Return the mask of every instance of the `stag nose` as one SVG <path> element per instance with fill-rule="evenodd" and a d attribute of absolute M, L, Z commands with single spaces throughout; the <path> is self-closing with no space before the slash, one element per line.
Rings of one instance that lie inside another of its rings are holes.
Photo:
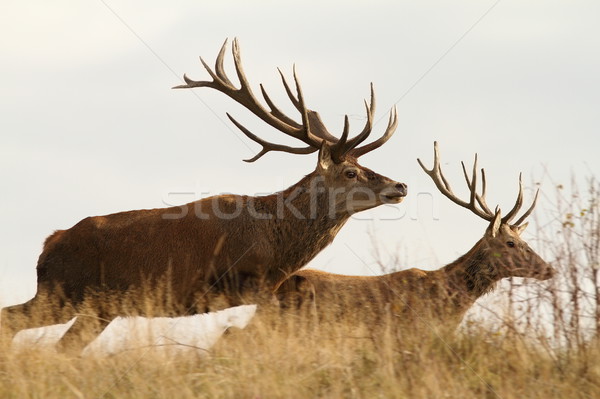
<path fill-rule="evenodd" d="M 554 277 L 556 273 L 556 269 L 552 268 L 554 267 L 549 267 L 546 271 L 545 276 L 543 276 L 547 279 L 550 279 Z"/>
<path fill-rule="evenodd" d="M 539 271 L 535 277 L 536 278 L 540 280 L 547 280 L 552 278 L 556 275 L 557 271 L 552 267 L 548 265 L 549 266 L 544 267 L 541 271 Z"/>
<path fill-rule="evenodd" d="M 401 195 L 402 196 L 406 196 L 407 194 L 407 185 L 404 183 L 397 183 L 395 186 L 395 187 L 399 192 Z"/>

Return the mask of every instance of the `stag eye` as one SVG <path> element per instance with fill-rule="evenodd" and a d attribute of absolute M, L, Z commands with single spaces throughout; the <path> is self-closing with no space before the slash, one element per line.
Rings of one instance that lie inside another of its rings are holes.
<path fill-rule="evenodd" d="M 506 244 L 510 247 L 513 248 L 511 247 L 515 247 L 515 243 L 512 241 L 508 241 Z"/>
<path fill-rule="evenodd" d="M 345 172 L 345 176 L 349 179 L 353 179 L 357 177 L 357 173 L 354 171 L 353 171 L 350 170 Z"/>

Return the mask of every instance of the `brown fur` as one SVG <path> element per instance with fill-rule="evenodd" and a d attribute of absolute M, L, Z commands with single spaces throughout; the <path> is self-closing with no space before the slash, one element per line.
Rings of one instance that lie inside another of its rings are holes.
<path fill-rule="evenodd" d="M 467 253 L 455 261 L 437 270 L 429 271 L 414 268 L 380 276 L 346 276 L 308 269 L 297 271 L 291 279 L 278 286 L 277 295 L 284 307 L 291 308 L 314 306 L 320 318 L 350 316 L 370 326 L 376 325 L 389 316 L 393 317 L 394 325 L 411 329 L 418 327 L 440 327 L 449 332 L 457 327 L 466 312 L 479 297 L 492 290 L 496 282 L 506 277 L 532 277 L 542 280 L 550 278 L 555 271 L 536 254 L 519 236 L 519 228 L 503 224 L 498 227 L 493 226 L 494 220 L 483 238 Z M 509 247 L 508 242 L 513 242 L 515 247 Z"/>
<path fill-rule="evenodd" d="M 206 294 L 225 294 L 225 306 L 243 303 L 245 294 L 250 294 L 254 302 L 261 285 L 269 296 L 276 284 L 304 265 L 329 244 L 352 213 L 377 206 L 385 202 L 398 203 L 406 194 L 406 186 L 361 167 L 352 157 L 338 164 L 332 161 L 328 147 L 324 145 L 319 155 L 319 163 L 316 170 L 288 189 L 276 194 L 256 197 L 227 195 L 206 198 L 178 207 L 123 212 L 110 215 L 85 218 L 70 229 L 57 231 L 47 239 L 37 265 L 38 289 L 36 296 L 27 303 L 3 309 L 2 317 L 3 327 L 10 325 L 15 330 L 48 324 L 65 323 L 81 307 L 86 295 L 96 298 L 96 308 L 103 324 L 127 310 L 113 303 L 135 291 L 142 295 L 131 301 L 138 308 L 150 308 L 157 313 L 164 312 L 157 306 L 141 306 L 153 293 L 165 299 L 163 305 L 167 314 L 195 313 L 215 306 L 207 300 Z M 352 198 L 345 195 L 353 188 L 363 188 L 373 193 L 371 197 L 358 194 Z M 37 319 L 31 315 L 49 302 L 54 310 Z M 348 179 L 347 170 L 355 171 L 358 176 Z M 240 212 L 234 217 L 221 217 L 219 212 L 233 216 L 237 208 Z M 12 322 L 21 316 L 21 325 Z M 272 215 L 268 219 L 257 215 Z"/>

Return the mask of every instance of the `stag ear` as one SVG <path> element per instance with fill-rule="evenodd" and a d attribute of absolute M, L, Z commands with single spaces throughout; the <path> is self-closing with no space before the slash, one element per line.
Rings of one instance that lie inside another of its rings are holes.
<path fill-rule="evenodd" d="M 513 230 L 519 235 L 527 228 L 528 224 L 528 222 L 527 222 L 517 226 L 513 226 Z"/>
<path fill-rule="evenodd" d="M 323 170 L 327 170 L 334 162 L 332 158 L 332 155 L 330 147 L 326 142 L 327 141 L 323 140 L 319 151 L 319 157 L 318 166 Z"/>
<path fill-rule="evenodd" d="M 501 213 L 499 209 L 496 212 L 494 217 L 490 223 L 486 231 L 486 235 L 493 237 L 496 237 L 499 232 L 501 223 Z"/>

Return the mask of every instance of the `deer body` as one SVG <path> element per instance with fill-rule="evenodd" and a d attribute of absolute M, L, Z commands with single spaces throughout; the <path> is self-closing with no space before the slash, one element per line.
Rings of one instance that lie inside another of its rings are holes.
<path fill-rule="evenodd" d="M 331 242 L 352 214 L 387 203 L 399 203 L 406 195 L 406 186 L 358 165 L 356 158 L 385 144 L 397 126 L 396 114 L 392 112 L 384 135 L 369 144 L 358 146 L 370 135 L 375 106 L 372 86 L 370 105 L 366 102 L 367 122 L 361 133 L 349 140 L 349 125 L 346 117 L 343 133 L 339 139 L 327 131 L 316 112 L 306 108 L 298 80 L 295 76 L 297 96 L 293 94 L 282 74 L 287 94 L 302 116 L 302 123 L 298 123 L 277 109 L 264 90 L 262 94 L 271 111 L 265 109 L 253 95 L 242 69 L 237 42 L 234 40 L 233 53 L 241 88 L 236 88 L 224 73 L 223 60 L 226 42 L 219 53 L 214 71 L 204 64 L 214 81 L 192 81 L 185 77 L 188 84 L 180 87 L 208 87 L 221 91 L 243 105 L 270 125 L 308 145 L 298 148 L 270 143 L 261 139 L 230 117 L 243 133 L 264 147 L 250 162 L 255 161 L 270 150 L 297 154 L 319 153 L 316 170 L 282 192 L 265 196 L 222 195 L 207 198 L 178 207 L 123 212 L 105 216 L 88 217 L 69 229 L 57 231 L 47 239 L 37 265 L 38 289 L 35 297 L 26 303 L 2 309 L 3 332 L 54 324 L 65 323 L 93 300 L 90 312 L 101 329 L 114 317 L 131 312 L 156 315 L 178 315 L 203 312 L 216 306 L 209 302 L 211 296 L 225 296 L 225 307 L 240 304 L 248 294 L 253 302 L 266 295 L 269 299 L 276 284 L 304 265 Z M 79 317 L 61 341 L 66 342 L 78 336 L 90 318 Z M 125 301 L 135 309 L 125 309 L 120 301 Z"/>
<path fill-rule="evenodd" d="M 124 212 L 105 216 L 88 217 L 70 229 L 57 231 L 47 239 L 37 267 L 39 283 L 48 287 L 60 283 L 67 297 L 74 301 L 82 301 L 86 289 L 101 288 L 124 290 L 143 281 L 155 281 L 169 270 L 171 283 L 177 289 L 174 293 L 180 303 L 191 306 L 195 294 L 207 284 L 233 283 L 235 278 L 240 285 L 250 279 L 270 287 L 300 268 L 331 243 L 340 228 L 347 222 L 351 212 L 331 213 L 329 194 L 323 184 L 314 184 L 320 177 L 317 171 L 286 190 L 272 195 L 257 197 L 226 195 L 207 198 L 178 207 Z M 382 178 L 382 184 L 390 184 L 389 180 Z"/>
<path fill-rule="evenodd" d="M 307 308 L 316 311 L 322 319 L 334 315 L 353 318 L 372 326 L 380 323 L 385 317 L 392 316 L 394 325 L 414 328 L 419 321 L 424 321 L 426 326 L 434 325 L 450 331 L 456 328 L 467 311 L 479 297 L 492 290 L 496 282 L 507 277 L 528 277 L 545 280 L 553 276 L 554 270 L 519 237 L 528 224 L 521 224 L 534 208 L 537 198 L 537 194 L 531 206 L 514 225 L 510 223 L 522 207 L 523 187 L 521 180 L 519 192 L 515 205 L 503 219 L 499 208 L 493 213 L 487 205 L 485 198 L 485 174 L 482 168 L 482 194 L 477 194 L 477 157 L 474 164 L 472 178 L 468 176 L 463 163 L 463 171 L 471 194 L 469 202 L 461 200 L 455 196 L 441 171 L 437 143 L 435 143 L 434 168 L 428 171 L 419 160 L 424 170 L 431 176 L 439 190 L 452 201 L 476 214 L 490 223 L 483 237 L 464 255 L 441 269 L 430 271 L 411 269 L 375 277 L 338 275 L 314 270 L 300 270 L 289 279 L 279 284 L 276 293 L 284 308 Z"/>
<path fill-rule="evenodd" d="M 514 276 L 529 277 L 545 280 L 552 276 L 554 270 L 525 245 L 517 255 L 501 247 L 508 241 L 513 242 L 519 237 L 507 225 L 500 237 L 491 237 L 489 231 L 472 249 L 455 261 L 439 269 L 431 271 L 414 268 L 378 276 L 351 276 L 334 274 L 312 269 L 298 270 L 293 277 L 279 286 L 277 294 L 287 308 L 298 292 L 304 292 L 303 305 L 312 304 L 322 319 L 333 315 L 342 316 L 346 313 L 355 312 L 353 317 L 369 325 L 377 325 L 391 315 L 395 326 L 413 328 L 419 325 L 441 327 L 450 331 L 454 330 L 477 299 L 493 290 L 495 284 L 503 278 Z M 310 301 L 306 293 L 311 296 Z"/>

